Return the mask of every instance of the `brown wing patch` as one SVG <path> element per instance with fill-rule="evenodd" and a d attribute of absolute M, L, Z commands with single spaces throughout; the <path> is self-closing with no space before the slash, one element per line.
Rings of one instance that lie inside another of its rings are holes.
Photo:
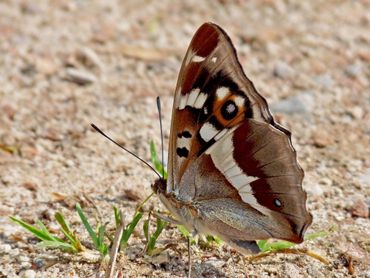
<path fill-rule="evenodd" d="M 193 87 L 194 89 L 194 84 L 199 77 L 207 74 L 207 72 L 204 72 L 204 69 L 200 63 L 191 63 L 187 65 L 185 65 L 183 78 L 183 82 L 181 88 L 181 94 L 185 95 L 186 94 L 190 92 Z M 203 70 L 203 74 L 201 74 L 202 72 Z"/>
<path fill-rule="evenodd" d="M 209 23 L 204 23 L 197 31 L 194 36 L 190 45 L 191 49 L 197 56 L 206 57 L 210 55 L 214 50 L 217 47 L 219 38 L 219 33 L 217 29 L 215 28 L 213 24 Z"/>
<path fill-rule="evenodd" d="M 249 176 L 254 176 L 259 178 L 250 184 L 253 194 L 259 204 L 273 211 L 281 213 L 291 224 L 292 229 L 299 237 L 303 236 L 302 230 L 306 229 L 312 220 L 312 216 L 306 211 L 306 194 L 303 190 L 301 185 L 303 177 L 303 171 L 298 164 L 295 151 L 292 147 L 289 137 L 279 130 L 269 124 L 248 120 L 235 130 L 233 141 L 235 142 L 236 150 L 233 155 L 235 161 L 240 168 Z M 302 238 L 296 240 L 301 242 Z"/>

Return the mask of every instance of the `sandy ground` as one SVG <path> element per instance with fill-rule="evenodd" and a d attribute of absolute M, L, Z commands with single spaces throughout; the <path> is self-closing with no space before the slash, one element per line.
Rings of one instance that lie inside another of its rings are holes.
<path fill-rule="evenodd" d="M 194 277 L 348 277 L 352 264 L 355 277 L 369 277 L 370 223 L 369 219 L 370 165 L 370 1 L 284 1 L 280 0 L 248 1 L 111 1 L 34 1 L 2 0 L 0 4 L 0 271 L 0 277 L 95 277 L 104 270 L 100 264 L 65 258 L 59 252 L 35 248 L 36 239 L 10 222 L 8 217 L 14 215 L 31 222 L 41 218 L 52 231 L 57 229 L 53 214 L 61 210 L 86 242 L 89 236 L 83 230 L 73 207 L 79 201 L 92 219 L 95 211 L 89 199 L 95 203 L 110 228 L 113 222 L 112 205 L 120 207 L 129 221 L 137 204 L 151 192 L 150 185 L 156 177 L 150 170 L 94 132 L 89 125 L 95 123 L 124 145 L 149 161 L 149 140 L 160 143 L 155 97 L 162 96 L 165 139 L 167 143 L 173 93 L 182 58 L 194 32 L 205 21 L 217 22 L 231 35 L 246 72 L 261 93 L 267 98 L 278 121 L 291 130 L 300 161 L 306 173 L 304 187 L 308 194 L 308 207 L 314 218 L 310 233 L 335 228 L 328 236 L 302 245 L 327 258 L 331 264 L 325 265 L 309 257 L 292 255 L 278 255 L 250 264 L 228 246 L 208 249 L 194 247 Z M 159 258 L 151 259 L 141 255 L 144 246 L 141 225 L 125 253 L 120 254 L 119 267 L 125 277 L 184 277 L 186 273 L 186 243 L 177 230 L 171 226 L 161 235 L 160 244 L 176 243 Z M 163 209 L 155 197 L 146 206 Z"/>

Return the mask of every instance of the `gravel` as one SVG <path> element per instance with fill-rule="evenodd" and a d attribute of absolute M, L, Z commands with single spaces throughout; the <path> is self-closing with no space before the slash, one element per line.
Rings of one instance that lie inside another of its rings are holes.
<path fill-rule="evenodd" d="M 315 106 L 315 101 L 313 93 L 308 91 L 304 91 L 297 94 L 298 95 L 291 96 L 287 98 L 274 103 L 271 105 L 271 109 L 274 113 L 295 114 L 301 114 L 310 115 L 312 112 Z"/>
<path fill-rule="evenodd" d="M 10 221 L 8 216 L 16 216 L 32 223 L 39 219 L 61 236 L 54 223 L 54 212 L 61 211 L 84 243 L 91 242 L 74 211 L 75 203 L 81 203 L 89 218 L 95 219 L 96 211 L 88 199 L 93 201 L 110 229 L 114 226 L 112 206 L 122 207 L 125 219 L 129 221 L 138 203 L 151 193 L 150 184 L 156 179 L 152 172 L 126 153 L 122 152 L 90 128 L 90 123 L 94 123 L 123 145 L 149 161 L 149 143 L 152 139 L 158 147 L 160 143 L 155 97 L 160 95 L 162 102 L 165 143 L 168 143 L 174 87 L 183 56 L 194 32 L 205 21 L 217 22 L 230 34 L 246 73 L 258 90 L 268 101 L 277 121 L 292 130 L 292 139 L 305 175 L 304 186 L 308 192 L 307 206 L 314 217 L 308 233 L 331 230 L 326 237 L 306 242 L 300 246 L 321 254 L 329 261 L 329 266 L 304 255 L 276 255 L 263 258 L 260 262 L 250 263 L 228 246 L 207 248 L 193 247 L 194 277 L 271 277 L 348 277 L 353 270 L 353 277 L 370 277 L 369 255 L 370 221 L 365 209 L 369 207 L 370 185 L 370 18 L 368 1 L 258 1 L 142 1 L 43 1 L 5 0 L 0 3 L 0 277 L 92 277 L 105 271 L 105 266 L 82 257 L 36 247 L 38 240 Z M 143 257 L 144 240 L 140 228 L 129 243 L 129 248 L 121 253 L 117 264 L 124 277 L 186 277 L 187 255 L 185 241 L 174 226 L 170 225 L 160 237 L 159 247 L 168 247 L 158 264 L 152 264 Z M 156 198 L 152 198 L 144 208 L 165 209 Z"/>
<path fill-rule="evenodd" d="M 273 74 L 277 77 L 279 77 L 283 79 L 286 79 L 290 77 L 294 74 L 294 70 L 287 64 L 283 62 L 280 61 L 275 64 Z"/>

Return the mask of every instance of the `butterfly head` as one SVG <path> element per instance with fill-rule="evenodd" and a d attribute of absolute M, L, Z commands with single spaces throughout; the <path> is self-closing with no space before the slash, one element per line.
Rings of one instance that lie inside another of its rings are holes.
<path fill-rule="evenodd" d="M 166 192 L 167 185 L 167 181 L 163 178 L 158 178 L 160 179 L 156 179 L 154 183 L 153 183 L 151 187 L 152 187 L 153 192 L 157 193 L 155 194 L 160 194 Z"/>

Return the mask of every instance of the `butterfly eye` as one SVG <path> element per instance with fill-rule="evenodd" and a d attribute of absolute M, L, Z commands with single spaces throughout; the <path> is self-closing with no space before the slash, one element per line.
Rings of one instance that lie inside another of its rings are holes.
<path fill-rule="evenodd" d="M 281 207 L 282 206 L 282 202 L 278 199 L 276 197 L 273 201 L 275 206 L 277 207 Z"/>
<path fill-rule="evenodd" d="M 238 107 L 233 100 L 228 100 L 222 105 L 221 110 L 221 114 L 225 120 L 230 120 L 234 118 L 238 113 Z"/>

